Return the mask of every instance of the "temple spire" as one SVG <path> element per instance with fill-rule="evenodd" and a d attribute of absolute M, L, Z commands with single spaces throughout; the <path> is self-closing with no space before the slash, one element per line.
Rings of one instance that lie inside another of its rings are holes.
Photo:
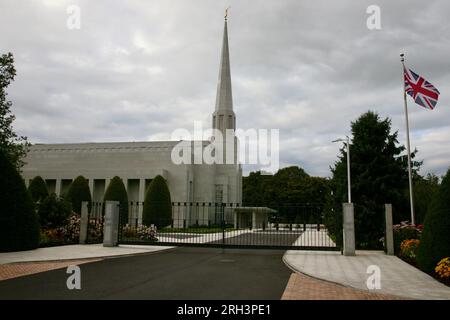
<path fill-rule="evenodd" d="M 213 114 L 213 128 L 222 130 L 227 129 L 235 129 L 235 115 L 233 111 L 232 91 L 231 80 L 230 66 L 227 25 L 228 15 L 228 8 L 226 9 L 224 20 L 224 27 L 222 47 L 220 65 L 216 99 L 215 110 Z"/>
<path fill-rule="evenodd" d="M 229 52 L 228 40 L 227 21 L 227 17 L 228 13 L 226 12 L 224 24 L 223 40 L 222 47 L 220 66 L 216 100 L 216 105 L 215 109 L 216 111 L 220 109 L 233 110 L 232 96 L 231 77 L 230 69 Z"/>

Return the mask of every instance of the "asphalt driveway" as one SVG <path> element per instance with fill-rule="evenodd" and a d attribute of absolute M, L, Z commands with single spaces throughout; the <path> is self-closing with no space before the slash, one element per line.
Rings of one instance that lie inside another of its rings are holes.
<path fill-rule="evenodd" d="M 283 250 L 220 249 L 216 248 L 189 248 L 185 247 L 154 253 L 126 257 L 105 259 L 106 260 L 81 265 L 81 290 L 68 290 L 65 282 L 70 275 L 66 273 L 66 269 L 60 269 L 3 281 L 0 281 L 0 299 L 184 299 L 280 299 L 292 272 L 282 262 Z"/>

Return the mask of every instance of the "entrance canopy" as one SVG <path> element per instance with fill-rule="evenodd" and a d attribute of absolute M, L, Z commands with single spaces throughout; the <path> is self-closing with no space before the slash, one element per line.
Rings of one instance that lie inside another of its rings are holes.
<path fill-rule="evenodd" d="M 233 219 L 234 229 L 251 227 L 252 229 L 263 228 L 267 227 L 268 223 L 269 214 L 277 212 L 277 211 L 267 207 L 238 207 L 234 208 L 226 208 L 226 216 Z"/>

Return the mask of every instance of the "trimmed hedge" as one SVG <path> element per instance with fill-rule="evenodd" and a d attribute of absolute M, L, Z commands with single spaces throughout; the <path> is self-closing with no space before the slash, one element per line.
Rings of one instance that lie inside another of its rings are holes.
<path fill-rule="evenodd" d="M 120 208 L 119 213 L 122 223 L 126 224 L 128 221 L 128 197 L 126 189 L 122 179 L 118 176 L 114 176 L 111 180 L 106 190 L 104 197 L 104 201 L 110 200 L 113 201 L 120 201 Z"/>
<path fill-rule="evenodd" d="M 0 212 L 0 252 L 36 249 L 39 245 L 40 229 L 38 217 L 34 211 L 34 205 L 31 196 L 27 190 L 23 179 L 8 159 L 2 149 L 0 149 L 0 203 L 1 207 Z"/>
<path fill-rule="evenodd" d="M 165 180 L 162 176 L 158 175 L 152 181 L 146 192 L 143 211 L 143 225 L 149 226 L 152 224 L 159 228 L 166 227 L 172 223 L 172 206 L 170 193 L 169 189 Z"/>
<path fill-rule="evenodd" d="M 40 176 L 36 176 L 36 177 L 32 179 L 28 188 L 29 194 L 30 192 L 31 197 L 34 202 L 42 201 L 43 200 L 49 196 L 49 192 L 46 183 L 42 177 Z"/>
<path fill-rule="evenodd" d="M 425 217 L 424 223 L 424 227 L 421 238 L 421 242 L 418 251 L 417 261 L 420 268 L 428 273 L 432 273 L 440 260 L 450 256 L 450 168 L 444 177 L 437 193 L 434 197 Z"/>
<path fill-rule="evenodd" d="M 72 205 L 72 210 L 76 213 L 81 214 L 81 203 L 84 201 L 91 202 L 91 195 L 89 187 L 88 182 L 83 176 L 78 176 L 72 183 L 65 197 Z"/>

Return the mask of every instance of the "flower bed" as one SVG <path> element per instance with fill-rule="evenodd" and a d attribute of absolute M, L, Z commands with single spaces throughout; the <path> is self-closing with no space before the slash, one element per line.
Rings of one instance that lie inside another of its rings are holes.
<path fill-rule="evenodd" d="M 415 266 L 417 266 L 416 258 L 417 256 L 417 250 L 419 246 L 420 242 L 420 240 L 416 239 L 407 239 L 402 242 L 400 248 L 400 257 L 407 262 Z"/>
<path fill-rule="evenodd" d="M 146 227 L 148 226 L 142 225 L 137 227 L 133 227 L 127 224 L 123 227 L 122 232 L 122 237 L 127 239 L 128 241 L 132 240 L 151 241 L 158 241 L 156 234 L 157 229 L 156 226 L 151 225 L 153 226 Z"/>
<path fill-rule="evenodd" d="M 60 245 L 75 244 L 79 242 L 80 222 L 80 216 L 74 213 L 69 217 L 69 218 L 66 224 L 63 226 L 55 228 L 42 228 L 40 238 L 40 247 L 58 246 Z"/>
<path fill-rule="evenodd" d="M 394 247 L 395 253 L 399 255 L 401 251 L 401 245 L 404 240 L 416 239 L 420 239 L 421 234 L 423 229 L 423 225 L 414 225 L 407 221 L 402 221 L 401 223 L 393 226 L 394 240 Z"/>
<path fill-rule="evenodd" d="M 450 257 L 446 257 L 441 260 L 438 264 L 435 269 L 435 274 L 438 279 L 445 284 L 449 286 L 450 286 Z"/>

